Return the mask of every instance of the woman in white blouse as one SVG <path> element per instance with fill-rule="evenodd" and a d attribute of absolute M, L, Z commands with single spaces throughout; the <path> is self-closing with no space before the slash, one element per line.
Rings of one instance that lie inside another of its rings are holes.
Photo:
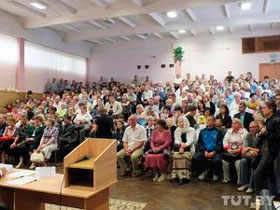
<path fill-rule="evenodd" d="M 222 156 L 223 167 L 223 171 L 224 175 L 223 183 L 228 183 L 230 180 L 230 163 L 234 163 L 236 168 L 238 180 L 237 183 L 239 186 L 241 183 L 241 153 L 243 148 L 245 144 L 245 140 L 246 136 L 248 133 L 246 129 L 245 130 L 242 123 L 239 119 L 235 118 L 234 118 L 232 122 L 232 128 L 229 129 L 226 134 L 223 141 L 224 152 Z"/>

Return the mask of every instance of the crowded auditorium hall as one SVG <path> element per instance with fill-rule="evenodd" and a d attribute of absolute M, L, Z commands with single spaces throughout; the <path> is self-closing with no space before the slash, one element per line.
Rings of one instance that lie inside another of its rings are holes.
<path fill-rule="evenodd" d="M 280 210 L 280 0 L 70 0 L 1 0 L 0 5 L 0 161 L 0 210 L 148 210 L 250 210 Z"/>

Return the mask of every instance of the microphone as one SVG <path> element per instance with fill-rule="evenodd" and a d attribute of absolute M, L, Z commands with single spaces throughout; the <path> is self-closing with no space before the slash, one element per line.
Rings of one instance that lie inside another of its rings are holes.
<path fill-rule="evenodd" d="M 89 160 L 90 159 L 90 155 L 88 154 L 86 155 L 80 159 L 75 162 L 76 163 L 86 160 Z"/>

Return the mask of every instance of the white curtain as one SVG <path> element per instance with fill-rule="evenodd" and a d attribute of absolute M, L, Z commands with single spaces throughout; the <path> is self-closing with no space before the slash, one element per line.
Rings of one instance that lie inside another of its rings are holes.
<path fill-rule="evenodd" d="M 58 79 L 62 78 L 70 81 L 73 80 L 85 82 L 86 78 L 86 59 L 81 57 L 70 54 L 38 45 L 30 42 L 25 41 L 25 71 L 24 75 L 25 90 L 31 90 L 35 92 L 41 92 L 45 91 L 47 83 L 54 77 Z"/>
<path fill-rule="evenodd" d="M 0 82 L 0 89 L 4 90 L 5 89 L 15 89 L 16 83 L 16 74 L 18 58 L 18 49 L 17 40 L 16 38 L 0 34 L 0 75 L 1 73 Z"/>

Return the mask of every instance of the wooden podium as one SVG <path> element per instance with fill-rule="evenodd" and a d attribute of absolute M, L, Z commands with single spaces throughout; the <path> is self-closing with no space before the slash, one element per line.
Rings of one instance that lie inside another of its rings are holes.
<path fill-rule="evenodd" d="M 64 160 L 64 164 L 65 176 L 57 173 L 55 177 L 50 177 L 42 178 L 34 182 L 23 185 L 13 185 L 6 182 L 14 179 L 7 176 L 2 177 L 0 180 L 0 200 L 7 204 L 11 210 L 28 210 L 32 209 L 37 210 L 45 210 L 45 203 L 49 203 L 58 205 L 62 205 L 87 210 L 109 210 L 109 187 L 117 181 L 116 150 L 116 141 L 111 139 L 87 139 L 67 156 Z M 89 159 L 80 161 L 87 155 L 89 155 Z M 15 171 L 21 171 L 19 170 L 15 169 Z"/>
<path fill-rule="evenodd" d="M 65 187 L 78 186 L 83 186 L 87 187 L 92 188 L 93 191 L 98 191 L 102 189 L 107 188 L 111 185 L 117 182 L 117 175 L 116 144 L 116 140 L 108 139 L 90 138 L 87 139 L 64 158 Z"/>

